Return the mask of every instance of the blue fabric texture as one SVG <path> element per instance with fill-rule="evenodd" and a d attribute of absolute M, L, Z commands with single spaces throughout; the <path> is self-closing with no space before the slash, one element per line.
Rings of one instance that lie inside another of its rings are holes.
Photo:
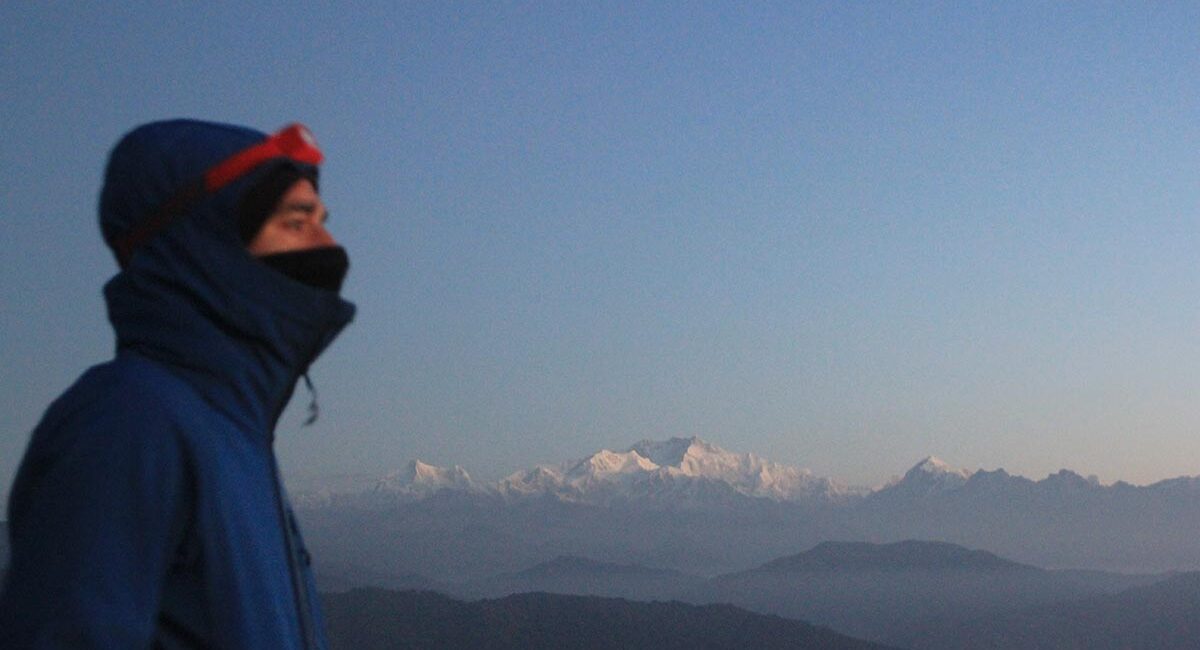
<path fill-rule="evenodd" d="M 309 561 L 280 481 L 273 449 L 274 427 L 300 376 L 352 318 L 355 308 L 336 294 L 302 285 L 258 262 L 243 249 L 236 221 L 238 197 L 275 165 L 298 163 L 274 159 L 197 203 L 135 253 L 126 268 L 106 284 L 104 294 L 117 340 L 116 358 L 89 370 L 50 407 L 33 433 L 12 490 L 9 505 L 10 565 L 0 600 L 0 648 L 324 648 L 326 644 Z M 108 241 L 128 230 L 211 166 L 266 137 L 260 131 L 184 119 L 141 126 L 123 138 L 111 154 L 100 203 L 101 229 Z"/>

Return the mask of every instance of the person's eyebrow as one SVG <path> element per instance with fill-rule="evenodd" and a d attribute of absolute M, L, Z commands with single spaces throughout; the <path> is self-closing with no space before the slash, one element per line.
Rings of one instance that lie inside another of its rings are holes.
<path fill-rule="evenodd" d="M 315 212 L 319 203 L 315 201 L 299 200 L 294 200 L 286 203 L 280 208 L 284 211 L 300 211 L 308 213 Z"/>
<path fill-rule="evenodd" d="M 280 210 L 287 212 L 298 211 L 307 214 L 313 214 L 317 212 L 318 206 L 322 207 L 319 217 L 322 223 L 328 220 L 330 214 L 327 208 L 319 201 L 296 200 L 284 204 Z"/>

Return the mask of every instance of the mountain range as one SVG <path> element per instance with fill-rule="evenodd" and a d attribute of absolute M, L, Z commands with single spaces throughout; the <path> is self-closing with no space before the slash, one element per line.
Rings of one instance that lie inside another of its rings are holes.
<path fill-rule="evenodd" d="M 863 501 L 894 501 L 904 499 L 927 499 L 962 491 L 1041 499 L 1083 494 L 1107 494 L 1137 492 L 1193 498 L 1200 494 L 1200 476 L 1174 478 L 1139 487 L 1121 481 L 1108 485 L 1065 469 L 1038 481 L 1008 474 L 1004 469 L 971 471 L 954 467 L 933 456 L 924 458 L 897 479 L 873 489 L 849 486 L 832 479 L 813 475 L 810 471 L 767 460 L 752 453 L 733 453 L 696 437 L 655 441 L 643 440 L 622 451 L 602 449 L 584 458 L 518 471 L 494 483 L 478 483 L 462 466 L 438 467 L 417 460 L 376 480 L 372 485 L 349 488 L 301 491 L 295 496 L 300 505 L 312 507 L 347 502 L 382 504 L 427 498 L 444 490 L 505 497 L 509 500 L 550 495 L 558 500 L 603 505 L 634 500 L 641 505 L 665 505 L 675 509 L 728 504 L 732 496 L 803 505 L 850 505 Z"/>
<path fill-rule="evenodd" d="M 300 506 L 316 506 L 350 502 L 362 505 L 421 499 L 446 490 L 505 497 L 509 500 L 546 496 L 571 502 L 606 505 L 628 501 L 673 508 L 704 507 L 720 502 L 731 503 L 741 498 L 760 499 L 796 503 L 818 503 L 839 502 L 862 493 L 825 478 L 814 477 L 810 471 L 768 461 L 750 453 L 732 453 L 695 437 L 654 441 L 644 440 L 623 451 L 601 450 L 585 458 L 552 465 L 541 465 L 514 473 L 493 484 L 476 482 L 463 467 L 441 468 L 414 459 L 405 468 L 388 473 L 369 487 L 338 491 L 330 489 L 300 492 L 295 496 Z"/>
<path fill-rule="evenodd" d="M 1088 568 L 1133 572 L 1200 569 L 1200 477 L 1183 477 L 1141 487 L 1119 482 L 1108 486 L 1065 469 L 1036 482 L 999 470 L 965 472 L 934 458 L 922 459 L 897 480 L 873 490 L 862 490 L 751 454 L 730 452 L 697 438 L 673 438 L 662 442 L 642 441 L 620 451 L 602 450 L 582 459 L 520 471 L 493 483 L 478 483 L 461 467 L 439 468 L 418 461 L 356 489 L 292 491 L 315 556 L 340 565 L 355 565 L 386 575 L 421 574 L 440 581 L 465 582 L 523 570 L 561 556 L 587 557 L 600 562 L 639 565 L 706 576 L 745 570 L 827 541 L 895 542 L 908 539 L 944 541 L 990 552 L 1024 563 L 1053 568 Z"/>

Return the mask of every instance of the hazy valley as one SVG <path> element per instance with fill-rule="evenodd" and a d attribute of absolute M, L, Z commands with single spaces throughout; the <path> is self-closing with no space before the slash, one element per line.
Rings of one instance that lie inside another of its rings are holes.
<path fill-rule="evenodd" d="M 324 590 L 337 592 L 365 586 L 439 593 L 457 600 L 458 615 L 477 617 L 489 607 L 515 617 L 519 594 L 559 594 L 628 603 L 665 602 L 698 607 L 719 604 L 825 627 L 845 636 L 906 648 L 1093 647 L 1096 634 L 1121 641 L 1116 647 L 1184 647 L 1200 637 L 1180 622 L 1199 614 L 1194 570 L 1200 567 L 1200 480 L 1184 477 L 1146 486 L 1104 485 L 1066 469 L 1037 481 L 997 471 L 966 472 L 929 457 L 916 464 L 896 481 L 875 490 L 852 490 L 835 481 L 748 454 L 732 453 L 693 437 L 658 442 L 642 441 L 623 451 L 604 450 L 583 459 L 521 471 L 493 484 L 478 484 L 462 467 L 440 468 L 417 462 L 357 489 L 307 491 L 296 496 Z M 378 598 L 391 602 L 397 616 L 418 597 L 355 591 L 357 600 Z M 594 601 L 566 600 L 554 606 L 570 607 Z M 1156 603 L 1175 598 L 1173 609 Z"/>

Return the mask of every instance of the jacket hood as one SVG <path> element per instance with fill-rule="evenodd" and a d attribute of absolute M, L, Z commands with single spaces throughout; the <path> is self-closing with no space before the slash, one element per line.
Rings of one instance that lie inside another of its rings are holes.
<path fill-rule="evenodd" d="M 116 332 L 118 353 L 133 352 L 162 362 L 189 382 L 207 401 L 249 429 L 270 439 L 276 419 L 290 398 L 297 379 L 352 319 L 355 308 L 335 293 L 306 286 L 265 266 L 246 251 L 238 233 L 237 215 L 240 198 L 263 175 L 279 165 L 293 165 L 315 175 L 315 168 L 284 158 L 273 158 L 217 191 L 188 204 L 172 222 L 136 250 L 125 267 L 104 287 L 109 316 Z M 261 132 L 237 126 L 187 120 L 174 120 L 143 125 L 126 135 L 111 152 L 100 200 L 100 228 L 109 243 L 131 230 L 216 164 L 268 137 Z"/>

